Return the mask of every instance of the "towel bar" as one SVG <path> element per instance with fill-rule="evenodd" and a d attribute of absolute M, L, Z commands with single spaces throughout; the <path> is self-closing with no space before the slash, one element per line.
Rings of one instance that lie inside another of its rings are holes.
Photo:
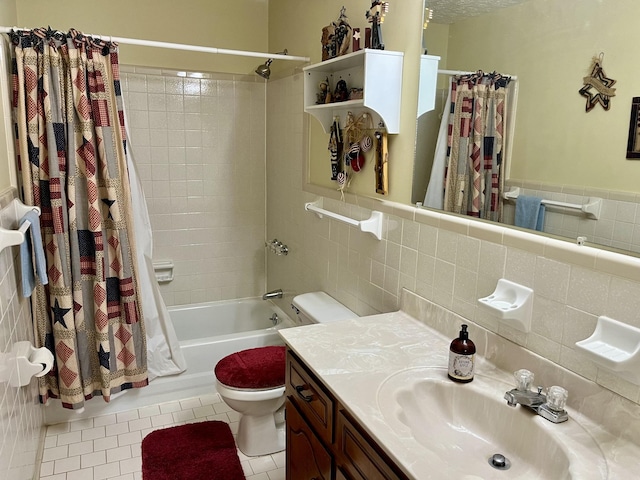
<path fill-rule="evenodd" d="M 25 205 L 17 199 L 13 199 L 7 206 L 0 211 L 0 251 L 8 247 L 21 244 L 25 238 L 25 234 L 31 224 L 29 221 L 25 221 L 18 229 L 17 226 L 24 215 L 34 209 L 40 216 L 40 208 Z M 4 226 L 11 227 L 6 229 Z"/>
<path fill-rule="evenodd" d="M 588 202 L 584 204 L 579 204 L 543 199 L 542 204 L 551 206 L 555 206 L 580 210 L 587 216 L 595 219 L 599 219 L 602 205 L 602 199 L 595 197 L 589 197 Z M 507 200 L 516 200 L 520 194 L 520 188 L 516 187 L 503 194 L 503 198 Z"/>
<path fill-rule="evenodd" d="M 359 227 L 361 231 L 373 234 L 378 240 L 382 240 L 382 227 L 383 213 L 379 211 L 372 211 L 369 219 L 360 221 L 326 210 L 319 206 L 318 205 L 319 201 L 305 203 L 305 210 L 315 212 L 321 219 L 323 215 L 353 226 Z"/>

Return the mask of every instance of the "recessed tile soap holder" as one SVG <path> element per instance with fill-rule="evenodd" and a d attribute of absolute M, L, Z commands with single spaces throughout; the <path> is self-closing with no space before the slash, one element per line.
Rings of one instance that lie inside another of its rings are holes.
<path fill-rule="evenodd" d="M 531 323 L 533 299 L 533 290 L 529 288 L 510 281 L 505 279 L 499 279 L 495 291 L 490 295 L 486 297 L 478 299 L 479 304 L 489 310 L 503 322 L 520 331 L 527 333 L 531 330 Z"/>
<path fill-rule="evenodd" d="M 601 367 L 635 384 L 640 386 L 640 329 L 605 316 L 599 316 L 595 331 L 590 337 L 575 343 L 576 347 Z"/>

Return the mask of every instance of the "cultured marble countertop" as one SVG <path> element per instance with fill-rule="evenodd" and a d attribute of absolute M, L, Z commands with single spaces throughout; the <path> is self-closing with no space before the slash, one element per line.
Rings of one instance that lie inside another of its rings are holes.
<path fill-rule="evenodd" d="M 393 375 L 411 368 L 426 367 L 440 367 L 445 378 L 451 340 L 402 311 L 398 311 L 327 324 L 317 324 L 280 330 L 281 335 L 287 344 L 326 385 L 329 389 L 408 476 L 412 478 L 436 478 L 417 471 L 424 449 L 412 438 L 402 437 L 389 427 L 378 403 L 378 390 Z M 621 479 L 638 478 L 638 467 L 640 463 L 640 448 L 608 433 L 569 408 L 570 421 L 578 418 L 580 423 L 598 443 L 606 459 L 609 479 Z M 512 374 L 498 369 L 477 355 L 476 360 L 476 374 L 489 376 L 512 386 L 513 382 Z M 496 478 L 509 478 L 509 472 L 496 472 Z M 478 476 L 464 477 L 476 479 L 483 478 Z"/>

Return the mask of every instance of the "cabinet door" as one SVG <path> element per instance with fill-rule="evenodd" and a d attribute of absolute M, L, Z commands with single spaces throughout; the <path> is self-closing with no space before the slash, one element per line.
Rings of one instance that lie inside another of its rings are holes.
<path fill-rule="evenodd" d="M 286 422 L 287 426 L 286 437 L 286 480 L 330 480 L 333 463 L 331 456 L 302 417 L 296 406 L 287 398 L 286 405 Z"/>
<path fill-rule="evenodd" d="M 377 445 L 363 432 L 357 426 L 342 409 L 338 415 L 338 453 L 339 451 L 338 469 L 344 469 L 344 474 L 356 480 L 406 480 L 406 476 L 396 470 L 391 461 L 385 458 Z"/>

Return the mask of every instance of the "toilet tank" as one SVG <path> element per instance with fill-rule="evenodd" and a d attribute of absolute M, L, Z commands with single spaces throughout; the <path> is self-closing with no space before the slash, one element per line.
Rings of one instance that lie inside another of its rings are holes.
<path fill-rule="evenodd" d="M 296 315 L 296 323 L 303 325 L 314 323 L 326 323 L 354 318 L 359 316 L 326 293 L 321 291 L 319 292 L 312 292 L 298 295 L 293 298 L 291 306 Z"/>

